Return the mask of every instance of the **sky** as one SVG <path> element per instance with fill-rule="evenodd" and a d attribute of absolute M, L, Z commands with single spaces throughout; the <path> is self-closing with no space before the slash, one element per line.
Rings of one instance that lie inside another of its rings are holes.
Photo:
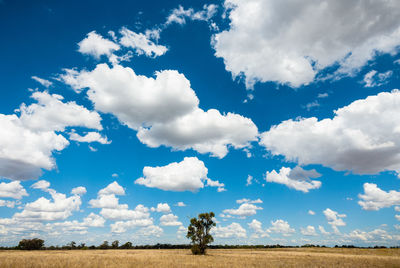
<path fill-rule="evenodd" d="M 400 98 L 399 84 L 400 64 L 400 3 L 394 0 L 360 1 L 289 1 L 267 0 L 181 1 L 4 1 L 0 2 L 0 25 L 3 37 L 0 50 L 0 246 L 14 246 L 23 238 L 43 238 L 46 245 L 62 245 L 71 242 L 99 245 L 104 241 L 131 241 L 134 245 L 164 243 L 190 243 L 185 236 L 190 219 L 203 212 L 214 212 L 216 225 L 212 232 L 216 244 L 250 244 L 396 246 L 400 240 Z"/>

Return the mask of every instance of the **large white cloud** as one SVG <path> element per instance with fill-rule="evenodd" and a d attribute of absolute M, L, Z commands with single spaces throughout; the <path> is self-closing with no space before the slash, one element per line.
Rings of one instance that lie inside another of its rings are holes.
<path fill-rule="evenodd" d="M 186 157 L 180 162 L 174 162 L 165 166 L 157 167 L 152 167 L 146 166 L 143 170 L 143 176 L 135 181 L 136 184 L 144 185 L 145 187 L 156 188 L 168 191 L 190 191 L 194 192 L 204 187 L 204 182 L 207 181 L 206 186 L 214 186 L 208 182 L 209 181 L 214 182 L 207 177 L 208 171 L 203 162 L 196 157 Z M 215 186 L 220 187 L 219 181 Z"/>
<path fill-rule="evenodd" d="M 227 70 L 235 76 L 244 75 L 247 87 L 251 88 L 256 82 L 272 81 L 297 87 L 312 82 L 320 70 L 337 63 L 339 67 L 337 74 L 351 75 L 373 58 L 378 53 L 395 53 L 400 43 L 400 23 L 398 19 L 400 15 L 400 4 L 397 0 L 353 1 L 341 0 L 333 1 L 325 0 L 321 1 L 309 0 L 305 1 L 297 0 L 291 1 L 269 0 L 225 0 L 225 6 L 233 10 L 229 14 L 230 28 L 215 35 L 213 42 L 216 56 L 223 58 Z"/>
<path fill-rule="evenodd" d="M 365 210 L 379 210 L 379 209 L 396 205 L 400 205 L 400 191 L 391 190 L 387 192 L 379 188 L 376 184 L 370 183 L 365 183 L 363 186 L 364 190 L 364 194 L 359 194 L 360 201 L 357 203 Z"/>
<path fill-rule="evenodd" d="M 249 228 L 253 231 L 253 235 L 252 233 L 251 238 L 256 238 L 256 239 L 261 237 L 261 238 L 265 237 L 269 237 L 268 231 L 267 230 L 263 230 L 261 222 L 255 219 L 253 219 L 252 222 L 248 223 Z"/>
<path fill-rule="evenodd" d="M 116 116 L 120 122 L 135 130 L 138 130 L 137 136 L 141 142 L 151 147 L 169 146 L 179 150 L 193 149 L 201 153 L 208 153 L 221 158 L 227 154 L 229 147 L 240 148 L 248 147 L 252 141 L 256 141 L 258 136 L 258 130 L 252 120 L 234 113 L 221 114 L 218 110 L 212 109 L 205 111 L 198 107 L 199 101 L 189 82 L 184 75 L 172 70 L 166 70 L 156 73 L 156 78 L 137 75 L 131 68 L 115 65 L 111 68 L 105 64 L 100 64 L 92 71 L 84 71 L 68 70 L 61 77 L 64 82 L 68 84 L 78 92 L 85 88 L 89 88 L 87 95 L 94 104 L 96 110 L 106 113 L 110 113 Z"/>
<path fill-rule="evenodd" d="M 316 180 L 312 180 L 309 178 L 316 178 L 322 176 L 314 170 L 305 170 L 298 166 L 293 169 L 284 167 L 282 167 L 278 174 L 274 169 L 270 172 L 267 171 L 265 178 L 267 182 L 272 182 L 281 184 L 285 185 L 290 188 L 306 193 L 313 189 L 317 189 L 321 187 L 321 182 Z"/>
<path fill-rule="evenodd" d="M 358 174 L 375 174 L 387 170 L 400 171 L 400 91 L 394 90 L 390 92 L 384 92 L 354 102 L 349 105 L 335 111 L 335 117 L 319 120 L 315 117 L 284 121 L 278 125 L 272 126 L 270 130 L 261 134 L 261 144 L 274 155 L 284 155 L 287 161 L 297 162 L 301 165 L 314 164 L 321 164 L 339 171 L 351 171 Z"/>
<path fill-rule="evenodd" d="M 34 92 L 31 97 L 38 103 L 33 103 L 29 105 L 23 104 L 19 107 L 20 117 L 15 114 L 9 115 L 0 114 L 0 127 L 2 130 L 0 134 L 0 176 L 18 180 L 34 179 L 40 176 L 42 172 L 41 169 L 45 169 L 49 170 L 55 168 L 55 162 L 52 156 L 54 151 L 61 151 L 70 144 L 62 135 L 54 131 L 64 131 L 66 127 L 76 126 L 101 130 L 102 128 L 100 115 L 94 111 L 90 111 L 84 107 L 79 105 L 74 102 L 62 102 L 63 98 L 62 96 L 45 92 Z"/>
<path fill-rule="evenodd" d="M 223 158 L 228 152 L 228 147 L 231 146 L 238 150 L 249 146 L 249 142 L 257 140 L 258 131 L 251 119 L 233 113 L 221 114 L 218 110 L 212 109 L 205 111 L 197 108 L 195 111 L 170 122 L 154 124 L 151 128 L 141 128 L 137 135 L 139 140 L 151 147 L 158 147 L 162 145 L 170 146 L 179 150 L 193 149 L 201 153 L 211 153 L 212 156 Z"/>
<path fill-rule="evenodd" d="M 20 181 L 14 181 L 7 183 L 5 182 L 1 182 L 0 185 L 0 197 L 2 198 L 6 198 L 21 199 L 25 196 L 29 196 L 28 195 L 26 191 L 22 185 L 21 186 Z"/>
<path fill-rule="evenodd" d="M 132 68 L 116 65 L 111 68 L 106 64 L 99 64 L 93 71 L 71 72 L 65 74 L 61 76 L 64 81 L 76 90 L 79 91 L 85 88 L 89 88 L 87 94 L 89 98 L 94 104 L 96 110 L 106 113 L 112 113 L 123 123 L 133 129 L 137 129 L 141 126 L 148 126 L 158 122 L 163 122 L 170 121 L 178 117 L 186 114 L 190 112 L 198 105 L 199 101 L 196 95 L 190 86 L 190 82 L 181 74 L 176 71 L 168 70 L 157 72 L 155 78 L 137 75 Z"/>

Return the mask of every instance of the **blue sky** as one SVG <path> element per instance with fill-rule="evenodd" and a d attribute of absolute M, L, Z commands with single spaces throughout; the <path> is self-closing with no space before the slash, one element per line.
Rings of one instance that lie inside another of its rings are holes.
<path fill-rule="evenodd" d="M 397 245 L 400 238 L 400 99 L 399 84 L 400 8 L 395 0 L 357 3 L 322 1 L 319 6 L 307 1 L 239 0 L 213 1 L 149 1 L 142 3 L 127 1 L 67 1 L 4 1 L 0 3 L 0 19 L 3 37 L 0 47 L 0 108 L 0 245 L 15 245 L 21 238 L 42 237 L 48 245 L 60 245 L 72 241 L 98 244 L 105 240 L 131 241 L 135 244 L 170 243 L 188 243 L 185 231 L 190 218 L 202 212 L 214 211 L 216 215 L 215 244 L 316 244 Z"/>

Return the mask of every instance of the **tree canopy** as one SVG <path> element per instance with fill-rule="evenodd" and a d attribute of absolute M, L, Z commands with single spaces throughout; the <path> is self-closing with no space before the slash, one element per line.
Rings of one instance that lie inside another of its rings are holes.
<path fill-rule="evenodd" d="M 205 254 L 206 252 L 207 244 L 212 243 L 214 240 L 210 232 L 212 227 L 216 226 L 216 224 L 213 220 L 213 217 L 216 215 L 212 212 L 208 213 L 202 213 L 198 215 L 198 218 L 192 218 L 188 227 L 188 231 L 186 237 L 191 239 L 192 245 L 191 249 L 193 254 L 197 255 L 198 254 Z"/>

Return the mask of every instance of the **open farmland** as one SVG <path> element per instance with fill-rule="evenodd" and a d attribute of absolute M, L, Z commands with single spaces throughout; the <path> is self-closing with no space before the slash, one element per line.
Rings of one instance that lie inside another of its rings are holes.
<path fill-rule="evenodd" d="M 0 251 L 0 268 L 7 267 L 16 267 L 20 268 L 31 267 L 73 267 L 188 267 L 354 267 L 400 267 L 400 249 L 370 249 L 299 248 L 295 249 L 217 249 L 209 250 L 206 256 L 194 256 L 187 250 L 180 249 L 174 250 L 87 250 L 53 251 Z"/>

